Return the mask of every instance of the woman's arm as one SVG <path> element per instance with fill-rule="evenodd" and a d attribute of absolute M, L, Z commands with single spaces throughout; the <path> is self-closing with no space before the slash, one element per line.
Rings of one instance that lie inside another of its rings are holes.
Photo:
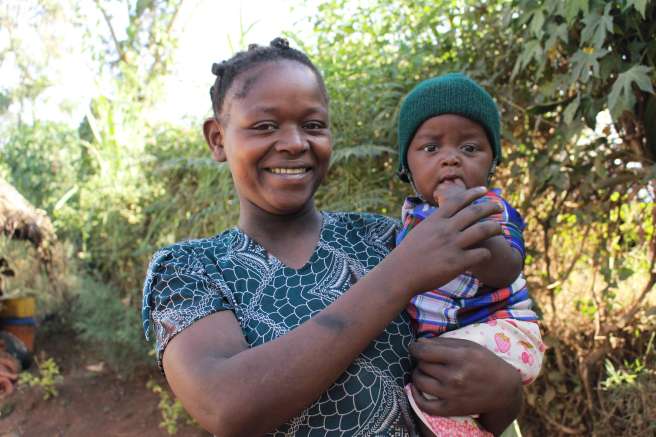
<path fill-rule="evenodd" d="M 479 414 L 479 420 L 486 429 L 496 435 L 501 434 L 519 414 L 523 398 L 521 379 L 518 371 L 484 347 L 467 340 L 436 337 L 432 339 L 420 339 L 411 346 L 410 352 L 419 362 L 413 374 L 413 396 L 420 409 L 434 416 L 446 416 Z M 433 395 L 436 399 L 427 400 L 422 393 Z"/>
<path fill-rule="evenodd" d="M 163 365 L 170 386 L 192 416 L 206 429 L 220 436 L 260 435 L 272 430 L 300 412 L 325 392 L 370 342 L 378 336 L 406 305 L 412 295 L 430 288 L 432 284 L 447 282 L 472 265 L 488 257 L 487 249 L 468 249 L 475 244 L 500 232 L 499 224 L 490 222 L 477 223 L 481 218 L 499 210 L 494 204 L 464 206 L 484 192 L 473 189 L 466 192 L 416 227 L 410 235 L 376 267 L 324 310 L 289 333 L 262 345 L 248 349 L 237 321 L 231 313 L 223 312 L 206 317 L 187 328 L 171 340 L 163 354 Z M 413 272 L 401 276 L 399 272 Z"/>

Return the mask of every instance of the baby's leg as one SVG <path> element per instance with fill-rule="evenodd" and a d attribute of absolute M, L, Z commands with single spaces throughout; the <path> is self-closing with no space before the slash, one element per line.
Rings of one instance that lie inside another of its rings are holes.
<path fill-rule="evenodd" d="M 500 319 L 478 324 L 473 324 L 441 335 L 441 337 L 466 339 L 475 342 L 487 348 L 519 371 L 524 385 L 532 382 L 537 376 L 540 370 L 544 349 L 537 323 L 517 321 L 509 319 Z M 482 429 L 474 417 L 469 416 L 461 417 L 437 417 L 426 414 L 419 409 L 413 397 L 409 386 L 405 387 L 411 406 L 423 423 L 437 436 L 492 436 L 489 432 Z"/>

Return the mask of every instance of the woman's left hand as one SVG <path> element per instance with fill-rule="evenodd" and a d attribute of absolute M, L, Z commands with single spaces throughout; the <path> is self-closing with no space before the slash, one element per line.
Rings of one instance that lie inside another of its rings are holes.
<path fill-rule="evenodd" d="M 520 412 L 523 397 L 519 372 L 493 353 L 476 343 L 467 340 L 437 337 L 430 339 L 420 339 L 410 347 L 410 352 L 418 362 L 412 376 L 413 384 L 413 396 L 419 408 L 429 414 L 437 416 L 460 416 L 478 414 L 480 423 L 489 431 L 497 435 L 510 425 Z M 427 399 L 422 393 L 433 395 L 436 399 Z"/>

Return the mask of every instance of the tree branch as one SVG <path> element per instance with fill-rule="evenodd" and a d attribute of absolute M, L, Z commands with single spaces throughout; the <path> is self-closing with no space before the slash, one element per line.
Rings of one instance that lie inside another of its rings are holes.
<path fill-rule="evenodd" d="M 125 54 L 121 47 L 121 45 L 117 37 L 111 22 L 111 18 L 101 4 L 99 0 L 95 0 L 95 3 L 100 12 L 101 12 L 108 27 L 113 41 L 120 61 L 126 61 Z"/>

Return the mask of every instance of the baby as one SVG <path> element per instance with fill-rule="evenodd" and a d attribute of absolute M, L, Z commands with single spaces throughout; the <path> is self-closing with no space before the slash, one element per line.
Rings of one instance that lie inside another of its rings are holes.
<path fill-rule="evenodd" d="M 399 176 L 414 187 L 415 195 L 407 198 L 402 208 L 403 227 L 397 238 L 397 245 L 421 221 L 435 211 L 444 200 L 462 190 L 479 186 L 488 186 L 489 180 L 501 158 L 499 112 L 491 96 L 478 84 L 463 74 L 453 73 L 423 81 L 410 92 L 403 102 L 400 110 L 398 131 L 399 149 Z M 499 190 L 493 189 L 476 202 L 495 202 L 502 211 L 489 219 L 500 222 L 503 234 L 486 240 L 482 246 L 490 250 L 491 258 L 445 284 L 436 284 L 436 288 L 414 297 L 407 309 L 415 324 L 418 337 L 444 336 L 474 341 L 489 349 L 518 370 L 525 385 L 532 382 L 540 371 L 544 349 L 537 321 L 522 272 L 525 253 L 523 238 L 524 223 L 520 215 L 501 196 Z M 417 408 L 409 385 L 406 389 L 410 403 L 423 424 L 438 436 L 469 435 L 491 435 L 472 417 L 433 417 Z"/>

